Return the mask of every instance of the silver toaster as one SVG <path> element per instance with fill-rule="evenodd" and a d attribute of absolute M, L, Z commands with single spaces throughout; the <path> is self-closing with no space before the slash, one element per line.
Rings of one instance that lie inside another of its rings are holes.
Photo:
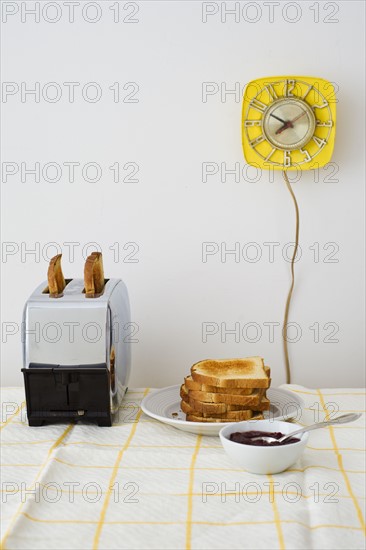
<path fill-rule="evenodd" d="M 28 421 L 30 426 L 38 426 L 49 422 L 86 420 L 96 423 L 100 426 L 111 426 L 127 388 L 131 365 L 131 351 L 128 338 L 124 337 L 130 322 L 130 308 L 127 288 L 120 278 L 107 280 L 102 294 L 92 298 L 86 297 L 83 279 L 68 280 L 62 295 L 54 299 L 48 292 L 47 282 L 42 283 L 31 295 L 24 307 L 22 329 L 23 357 L 23 368 L 26 396 Z"/>

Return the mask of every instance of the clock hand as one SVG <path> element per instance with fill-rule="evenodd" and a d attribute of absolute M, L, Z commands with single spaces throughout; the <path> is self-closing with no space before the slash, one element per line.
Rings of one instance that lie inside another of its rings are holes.
<path fill-rule="evenodd" d="M 305 110 L 304 112 L 303 112 L 293 119 L 291 122 L 292 123 L 296 121 L 300 118 L 306 114 Z"/>
<path fill-rule="evenodd" d="M 305 111 L 299 115 L 292 120 L 293 121 L 288 121 L 280 128 L 274 133 L 279 134 L 281 133 L 288 128 L 293 128 L 293 123 L 297 121 L 299 119 L 307 113 Z"/>
<path fill-rule="evenodd" d="M 277 135 L 281 133 L 285 130 L 289 128 L 293 128 L 293 125 L 291 121 L 286 121 L 283 126 L 278 129 L 275 133 Z"/>
<path fill-rule="evenodd" d="M 276 119 L 284 124 L 286 124 L 286 121 L 273 114 L 270 114 L 270 116 Z"/>

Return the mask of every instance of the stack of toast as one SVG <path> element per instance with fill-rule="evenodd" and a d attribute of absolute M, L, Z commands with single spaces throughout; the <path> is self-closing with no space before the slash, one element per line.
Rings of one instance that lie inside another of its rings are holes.
<path fill-rule="evenodd" d="M 191 366 L 191 375 L 186 377 L 180 389 L 181 403 L 181 409 L 186 415 L 186 420 L 194 422 L 230 422 L 263 419 L 263 411 L 269 410 L 270 406 L 269 400 L 266 396 L 266 391 L 269 387 L 271 382 L 270 375 L 270 368 L 264 365 L 262 357 L 248 357 L 250 358 L 215 360 L 203 360 Z"/>

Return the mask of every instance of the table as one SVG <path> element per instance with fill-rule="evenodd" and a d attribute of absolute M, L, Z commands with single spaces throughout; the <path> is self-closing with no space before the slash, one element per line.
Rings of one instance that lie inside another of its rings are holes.
<path fill-rule="evenodd" d="M 309 443 L 301 460 L 283 474 L 262 476 L 251 474 L 236 467 L 224 453 L 218 437 L 198 436 L 182 432 L 145 416 L 139 407 L 142 397 L 153 389 L 139 388 L 129 390 L 121 406 L 118 423 L 111 428 L 101 428 L 91 425 L 59 425 L 31 428 L 27 425 L 23 388 L 2 388 L 1 456 L 2 488 L 2 541 L 4 549 L 208 549 L 351 549 L 364 548 L 364 530 L 365 416 L 353 424 L 331 427 L 310 433 Z M 282 386 L 301 395 L 307 405 L 298 423 L 306 425 L 322 420 L 334 412 L 365 411 L 365 389 L 311 389 L 295 385 Z"/>

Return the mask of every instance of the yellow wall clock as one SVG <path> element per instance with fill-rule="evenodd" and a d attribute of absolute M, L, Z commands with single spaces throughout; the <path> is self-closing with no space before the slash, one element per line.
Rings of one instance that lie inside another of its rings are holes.
<path fill-rule="evenodd" d="M 322 167 L 330 161 L 333 152 L 336 126 L 336 103 L 335 90 L 332 83 L 321 78 L 296 76 L 263 77 L 252 81 L 245 88 L 243 99 L 242 120 L 242 140 L 244 155 L 247 163 L 261 169 L 282 170 L 284 179 L 295 205 L 296 225 L 294 247 L 291 263 L 291 283 L 286 302 L 282 332 L 287 384 L 291 382 L 291 376 L 287 340 L 288 319 L 292 294 L 295 282 L 294 267 L 299 241 L 299 208 L 287 174 L 288 170 L 310 170 Z"/>
<path fill-rule="evenodd" d="M 280 76 L 255 79 L 247 85 L 244 92 L 242 115 L 242 139 L 244 154 L 247 163 L 263 169 L 292 170 L 308 170 L 322 167 L 330 161 L 334 146 L 336 114 L 336 103 L 335 90 L 332 83 L 321 78 L 296 76 Z"/>

